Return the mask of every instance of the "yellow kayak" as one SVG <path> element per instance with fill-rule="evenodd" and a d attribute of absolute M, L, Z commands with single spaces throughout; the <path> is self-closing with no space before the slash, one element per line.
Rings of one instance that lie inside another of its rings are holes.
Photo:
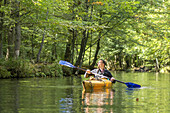
<path fill-rule="evenodd" d="M 97 78 L 91 78 L 88 80 L 84 80 L 82 84 L 83 84 L 83 88 L 86 90 L 95 89 L 111 88 L 113 83 L 109 80 L 108 80 L 105 78 L 95 79 Z"/>

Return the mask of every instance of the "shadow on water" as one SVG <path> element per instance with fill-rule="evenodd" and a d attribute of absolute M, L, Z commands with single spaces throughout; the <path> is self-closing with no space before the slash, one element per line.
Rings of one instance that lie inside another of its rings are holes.
<path fill-rule="evenodd" d="M 140 90 L 140 88 L 126 88 L 126 94 L 129 95 L 133 95 L 133 93 Z"/>

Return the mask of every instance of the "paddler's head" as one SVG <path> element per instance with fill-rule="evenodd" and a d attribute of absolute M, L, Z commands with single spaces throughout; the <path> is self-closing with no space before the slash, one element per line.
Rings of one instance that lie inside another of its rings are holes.
<path fill-rule="evenodd" d="M 104 68 L 106 64 L 106 62 L 102 59 L 100 59 L 97 64 L 98 64 L 98 67 L 102 69 L 104 69 Z"/>

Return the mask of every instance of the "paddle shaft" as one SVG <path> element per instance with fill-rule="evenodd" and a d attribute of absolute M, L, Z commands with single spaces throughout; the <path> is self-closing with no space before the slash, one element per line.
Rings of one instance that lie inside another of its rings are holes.
<path fill-rule="evenodd" d="M 120 83 L 126 84 L 125 83 L 125 82 L 117 80 L 114 81 L 116 81 Z"/>
<path fill-rule="evenodd" d="M 74 68 L 84 71 L 85 71 L 87 70 L 77 67 Z"/>
<path fill-rule="evenodd" d="M 87 70 L 77 67 L 74 68 L 84 71 L 88 71 Z M 95 73 L 90 72 L 92 73 L 90 74 L 99 75 L 97 76 L 102 76 L 102 75 Z M 105 76 L 105 78 L 106 78 L 106 77 Z M 108 77 L 107 76 L 107 78 L 108 78 Z M 120 80 L 120 82 L 121 82 L 121 81 Z"/>

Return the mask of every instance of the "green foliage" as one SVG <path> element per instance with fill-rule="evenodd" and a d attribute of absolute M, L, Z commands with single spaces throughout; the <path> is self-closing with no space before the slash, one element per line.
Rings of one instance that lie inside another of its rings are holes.
<path fill-rule="evenodd" d="M 72 75 L 73 69 L 71 69 L 68 67 L 63 66 L 62 68 L 63 72 L 64 77 L 65 76 L 68 76 Z"/>
<path fill-rule="evenodd" d="M 165 66 L 167 67 L 163 67 L 160 71 L 162 73 L 170 73 L 170 66 Z"/>
<path fill-rule="evenodd" d="M 30 64 L 29 61 L 27 61 L 22 59 L 19 59 L 15 60 L 10 60 L 1 62 L 1 71 L 2 73 L 0 74 L 4 74 L 6 71 L 6 74 L 0 77 L 5 78 L 3 77 L 8 78 L 12 77 L 17 78 L 28 77 L 33 76 L 34 72 L 33 74 L 33 69 Z"/>
<path fill-rule="evenodd" d="M 40 67 L 40 71 L 39 76 L 46 77 L 46 76 L 55 77 L 60 77 L 62 74 L 63 73 L 61 67 L 58 63 L 55 63 L 51 64 L 44 64 L 41 66 Z"/>
<path fill-rule="evenodd" d="M 40 63 L 42 64 L 33 64 L 28 61 L 24 59 L 16 59 L 18 60 L 14 60 L 2 61 L 0 64 L 0 78 L 15 78 L 32 77 L 48 77 L 46 76 L 54 77 L 58 77 L 62 75 L 63 73 L 61 66 L 59 65 L 57 61 L 55 63 L 49 64 L 43 63 L 45 64 Z"/>
<path fill-rule="evenodd" d="M 122 68 L 126 67 L 128 58 L 130 61 L 130 67 L 150 64 L 155 65 L 155 59 L 157 58 L 161 69 L 162 68 L 170 64 L 170 59 L 169 57 L 170 51 L 169 29 L 168 31 L 169 25 L 168 1 L 160 1 L 154 0 L 150 1 L 144 0 L 137 0 L 133 1 L 129 0 L 101 0 L 99 1 L 93 0 L 36 0 L 31 1 L 27 0 L 20 0 L 20 4 L 17 11 L 15 8 L 16 4 L 9 3 L 1 5 L 0 10 L 3 14 L 0 24 L 2 27 L 2 36 L 0 40 L 4 39 L 2 47 L 3 58 L 7 54 L 8 44 L 7 38 L 9 34 L 10 29 L 15 28 L 16 21 L 20 23 L 22 39 L 20 50 L 20 60 L 14 60 L 3 62 L 2 72 L 6 73 L 4 69 L 10 70 L 12 76 L 17 77 L 26 76 L 24 77 L 33 76 L 58 76 L 62 73 L 61 68 L 55 61 L 55 59 L 64 59 L 66 47 L 69 43 L 73 63 L 77 60 L 80 50 L 81 40 L 86 37 L 88 37 L 85 54 L 83 57 L 83 61 L 87 64 L 93 60 L 95 55 L 97 45 L 97 41 L 100 37 L 100 50 L 98 54 L 98 58 L 101 57 L 108 60 L 112 65 L 116 66 L 122 64 Z M 45 36 L 44 43 L 40 57 L 40 64 L 41 68 L 35 65 L 30 63 L 30 61 L 36 62 L 37 55 L 39 51 L 43 36 Z M 66 73 L 70 74 L 70 69 L 64 68 L 63 69 Z M 15 15 L 19 11 L 20 19 Z M 10 47 L 15 47 L 14 43 Z M 73 45 L 73 39 L 74 38 L 75 42 Z M 15 33 L 11 35 L 15 36 Z M 46 65 L 43 63 L 46 62 Z"/>
<path fill-rule="evenodd" d="M 7 70 L 5 67 L 0 66 L 0 78 L 10 78 L 11 76 L 10 72 L 8 71 Z"/>
<path fill-rule="evenodd" d="M 160 68 L 162 68 L 170 63 L 169 60 L 169 50 L 170 40 L 168 40 L 168 35 L 166 34 L 169 34 L 168 29 L 168 10 L 167 6 L 168 2 L 166 0 L 165 2 L 157 1 L 147 2 L 141 1 L 137 3 L 140 5 L 138 6 L 136 12 L 134 12 L 134 7 L 133 5 L 129 6 L 127 4 L 125 7 L 122 3 L 121 8 L 122 12 L 126 13 L 126 6 L 128 6 L 129 13 L 131 9 L 130 7 L 133 6 L 132 9 L 133 13 L 125 14 L 125 17 L 128 15 L 130 16 L 123 24 L 116 29 L 113 30 L 114 34 L 112 33 L 108 34 L 108 38 L 105 39 L 102 46 L 103 48 L 101 52 L 101 56 L 106 56 L 105 58 L 109 60 L 110 62 L 113 60 L 117 60 L 113 58 L 116 56 L 120 57 L 119 53 L 124 55 L 123 59 L 127 56 L 131 57 L 131 61 L 136 61 L 131 63 L 131 65 L 136 62 L 143 62 L 137 66 L 143 65 L 147 65 L 147 63 L 152 64 L 152 66 L 155 66 L 155 61 L 157 57 L 159 64 Z M 138 56 L 138 60 L 133 60 L 133 56 L 134 57 Z M 126 61 L 122 63 L 126 64 Z M 124 8 L 125 11 L 122 10 Z"/>

